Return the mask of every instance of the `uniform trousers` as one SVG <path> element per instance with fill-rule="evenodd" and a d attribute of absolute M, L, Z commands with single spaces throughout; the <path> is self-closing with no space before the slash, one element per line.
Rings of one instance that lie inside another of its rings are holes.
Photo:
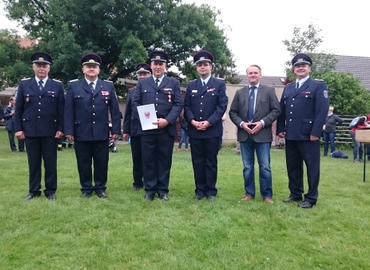
<path fill-rule="evenodd" d="M 94 191 L 97 193 L 104 192 L 106 188 L 108 170 L 109 152 L 109 140 L 89 141 L 75 141 L 74 144 L 75 151 L 81 187 L 81 192 L 84 193 L 90 194 Z M 92 164 L 94 168 L 94 174 L 92 177 Z M 95 186 L 93 186 L 93 177 Z"/>
<path fill-rule="evenodd" d="M 195 194 L 203 196 L 216 196 L 217 194 L 216 181 L 217 183 L 217 156 L 222 137 L 206 138 L 199 139 L 190 137 L 191 153 L 193 168 L 195 183 Z"/>
<path fill-rule="evenodd" d="M 305 163 L 307 171 L 308 185 L 308 192 L 304 196 L 304 200 L 309 202 L 313 204 L 316 203 L 318 196 L 318 189 L 320 174 L 320 141 L 302 141 L 286 140 L 286 161 L 289 183 L 290 197 L 296 199 L 301 199 L 304 191 L 303 176 L 303 162 Z"/>
<path fill-rule="evenodd" d="M 15 142 L 15 131 L 9 131 L 8 129 L 7 133 L 8 131 L 8 136 L 10 148 L 12 151 L 16 151 L 17 149 Z M 18 150 L 20 151 L 24 151 L 24 140 L 18 140 Z"/>
<path fill-rule="evenodd" d="M 53 137 L 26 137 L 25 142 L 27 147 L 27 151 L 29 171 L 29 193 L 36 195 L 40 195 L 41 183 L 41 165 L 43 160 L 45 172 L 44 176 L 45 180 L 45 187 L 44 194 L 48 196 L 56 192 L 57 186 L 57 140 Z"/>
<path fill-rule="evenodd" d="M 159 195 L 168 194 L 170 171 L 172 163 L 172 158 L 174 142 L 174 136 L 172 136 L 165 131 L 159 134 L 147 135 L 141 136 L 142 155 L 143 167 L 144 183 L 145 191 L 149 194 L 153 194 L 158 193 Z"/>
<path fill-rule="evenodd" d="M 134 179 L 133 185 L 134 187 L 141 188 L 143 187 L 143 167 L 142 158 L 141 141 L 141 137 L 139 136 L 131 136 L 131 142 L 130 140 L 132 158 L 133 166 L 133 181 Z"/>

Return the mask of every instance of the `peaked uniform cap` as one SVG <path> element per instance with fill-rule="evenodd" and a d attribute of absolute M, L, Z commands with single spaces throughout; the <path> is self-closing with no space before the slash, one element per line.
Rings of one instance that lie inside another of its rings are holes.
<path fill-rule="evenodd" d="M 204 61 L 211 62 L 211 64 L 214 60 L 214 56 L 209 52 L 205 50 L 200 50 L 193 56 L 193 60 L 196 65 L 199 62 Z"/>
<path fill-rule="evenodd" d="M 33 53 L 31 56 L 31 60 L 33 63 L 48 64 L 50 65 L 52 61 L 52 57 L 47 53 L 45 52 L 40 51 Z"/>
<path fill-rule="evenodd" d="M 312 65 L 312 60 L 307 54 L 303 53 L 298 53 L 298 54 L 294 56 L 291 62 L 292 64 L 292 66 L 300 65 L 301 64 L 305 64 Z"/>
<path fill-rule="evenodd" d="M 151 68 L 148 64 L 144 63 L 139 63 L 136 67 L 136 73 L 152 73 L 152 69 Z"/>
<path fill-rule="evenodd" d="M 169 58 L 167 54 L 163 51 L 159 50 L 154 50 L 156 51 L 152 51 L 149 55 L 149 56 L 152 62 L 153 61 L 157 61 L 166 62 L 166 64 L 169 60 Z"/>
<path fill-rule="evenodd" d="M 86 53 L 80 60 L 81 64 L 84 65 L 89 64 L 94 65 L 98 65 L 100 66 L 102 62 L 102 60 L 98 54 L 94 53 Z"/>

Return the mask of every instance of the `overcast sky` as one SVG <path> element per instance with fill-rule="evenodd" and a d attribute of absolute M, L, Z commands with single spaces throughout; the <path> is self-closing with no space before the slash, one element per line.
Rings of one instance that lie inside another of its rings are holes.
<path fill-rule="evenodd" d="M 319 50 L 335 54 L 357 56 L 370 56 L 370 39 L 368 29 L 370 22 L 369 9 L 365 0 L 355 0 L 349 1 L 339 0 L 335 1 L 315 0 L 307 1 L 279 0 L 261 0 L 257 1 L 239 0 L 183 0 L 183 3 L 206 3 L 221 11 L 221 16 L 224 26 L 232 30 L 226 32 L 229 40 L 228 45 L 236 57 L 237 70 L 244 74 L 246 68 L 253 63 L 262 66 L 262 75 L 279 76 L 284 76 L 284 62 L 291 59 L 282 40 L 291 39 L 294 27 L 300 27 L 305 31 L 310 22 L 322 29 L 321 35 L 324 40 Z M 3 6 L 0 2 L 0 17 L 1 21 L 0 28 L 16 28 L 17 24 L 9 22 L 4 15 Z"/>

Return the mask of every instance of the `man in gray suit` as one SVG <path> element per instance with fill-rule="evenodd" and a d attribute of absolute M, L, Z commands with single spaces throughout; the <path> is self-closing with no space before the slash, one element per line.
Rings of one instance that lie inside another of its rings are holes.
<path fill-rule="evenodd" d="M 240 147 L 244 169 L 243 170 L 245 195 L 240 201 L 249 201 L 255 198 L 254 164 L 254 150 L 256 153 L 259 166 L 260 188 L 261 195 L 265 202 L 269 204 L 273 204 L 272 195 L 272 179 L 270 165 L 270 152 L 272 137 L 272 123 L 280 116 L 280 106 L 274 88 L 260 84 L 261 72 L 261 68 L 256 65 L 251 65 L 247 70 L 248 85 L 237 91 L 231 105 L 229 115 L 231 120 L 238 127 L 237 138 L 240 143 Z"/>

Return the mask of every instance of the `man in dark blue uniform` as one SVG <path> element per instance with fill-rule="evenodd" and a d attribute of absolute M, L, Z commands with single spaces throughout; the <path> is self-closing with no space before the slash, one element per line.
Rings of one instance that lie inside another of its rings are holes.
<path fill-rule="evenodd" d="M 318 189 L 320 174 L 320 144 L 319 139 L 321 135 L 329 106 L 328 90 L 325 82 L 312 79 L 309 76 L 311 71 L 312 59 L 306 54 L 300 53 L 292 58 L 293 71 L 296 76 L 296 80 L 284 88 L 280 102 L 282 115 L 278 118 L 277 127 L 277 135 L 286 140 L 286 163 L 288 173 L 290 196 L 282 202 L 288 203 L 295 201 L 301 201 L 304 190 L 303 179 L 303 161 L 306 165 L 308 182 L 308 191 L 304 196 L 304 200 L 297 205 L 302 208 L 311 208 L 316 204 L 318 196 Z"/>
<path fill-rule="evenodd" d="M 109 122 L 110 120 L 112 125 L 111 129 L 112 139 L 116 140 L 120 133 L 120 122 L 121 116 L 113 82 L 100 80 L 98 76 L 100 72 L 100 66 L 102 62 L 100 56 L 94 53 L 88 53 L 81 58 L 82 70 L 84 77 L 83 79 L 70 81 L 66 98 L 64 122 L 66 138 L 70 141 L 74 141 L 74 145 L 81 186 L 82 198 L 90 198 L 94 190 L 99 198 L 107 198 L 105 191 L 107 180 L 109 153 L 109 135 L 110 131 Z M 95 186 L 93 186 L 92 165 L 92 160 L 94 168 L 94 180 Z"/>
<path fill-rule="evenodd" d="M 141 140 L 138 132 L 140 128 L 140 121 L 137 114 L 132 109 L 132 97 L 136 87 L 129 89 L 128 95 L 124 117 L 124 140 L 128 141 L 130 137 L 131 152 L 132 156 L 133 168 L 133 178 L 134 180 L 133 185 L 133 189 L 136 190 L 143 188 L 143 170 L 141 148 Z M 145 63 L 139 63 L 136 67 L 136 74 L 138 79 L 146 78 L 151 76 L 152 71 L 149 65 Z"/>
<path fill-rule="evenodd" d="M 63 113 L 65 100 L 63 86 L 61 82 L 49 78 L 48 75 L 52 58 L 48 53 L 42 52 L 36 52 L 31 56 L 32 66 L 35 73 L 35 77 L 22 80 L 19 85 L 16 99 L 15 110 L 15 134 L 17 138 L 21 140 L 25 139 L 27 150 L 29 173 L 29 193 L 25 199 L 30 200 L 41 195 L 41 164 L 43 158 L 45 171 L 45 187 L 44 194 L 50 200 L 56 200 L 57 178 L 57 142 L 63 135 Z"/>
<path fill-rule="evenodd" d="M 139 80 L 133 96 L 132 107 L 135 112 L 137 112 L 137 106 L 149 104 L 154 104 L 158 120 L 154 124 L 159 128 L 151 130 L 143 130 L 140 128 L 143 162 L 145 194 L 145 199 L 149 200 L 153 200 L 156 192 L 161 200 L 168 201 L 168 189 L 174 142 L 176 131 L 176 119 L 180 114 L 183 105 L 181 95 L 179 81 L 164 75 L 169 58 L 167 54 L 162 51 L 156 50 L 150 53 L 152 76 Z"/>
<path fill-rule="evenodd" d="M 209 51 L 201 50 L 194 55 L 193 59 L 200 78 L 189 83 L 187 87 L 184 104 L 185 118 L 189 124 L 188 127 L 188 132 L 190 140 L 192 161 L 195 181 L 195 198 L 199 200 L 206 196 L 210 200 L 216 199 L 217 191 L 216 185 L 217 179 L 217 157 L 222 138 L 223 130 L 222 118 L 226 110 L 228 102 L 228 98 L 226 94 L 226 86 L 224 81 L 211 77 L 212 65 L 214 58 Z"/>

